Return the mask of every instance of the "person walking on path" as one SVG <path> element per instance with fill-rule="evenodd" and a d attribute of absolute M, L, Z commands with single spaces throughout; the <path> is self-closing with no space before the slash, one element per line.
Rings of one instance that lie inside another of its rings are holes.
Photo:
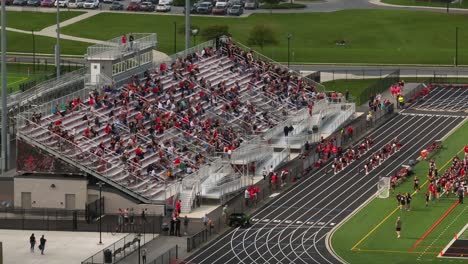
<path fill-rule="evenodd" d="M 31 253 L 35 253 L 34 252 L 36 241 L 36 239 L 34 233 L 30 236 L 30 247 Z"/>
<path fill-rule="evenodd" d="M 146 248 L 143 248 L 141 251 L 142 263 L 145 264 L 146 264 L 147 258 L 147 253 Z"/>
<path fill-rule="evenodd" d="M 400 217 L 398 217 L 395 224 L 396 226 L 397 239 L 398 238 L 400 238 L 400 234 L 402 225 L 402 221 L 401 221 Z"/>
<path fill-rule="evenodd" d="M 179 217 L 178 216 L 175 220 L 175 236 L 181 237 L 179 236 L 181 236 L 180 232 L 181 226 L 181 221 Z"/>
<path fill-rule="evenodd" d="M 224 219 L 225 224 L 227 225 L 228 223 L 229 216 L 229 212 L 227 204 L 225 204 L 222 210 L 222 215 Z"/>
<path fill-rule="evenodd" d="M 41 251 L 41 255 L 44 255 L 45 245 L 47 240 L 43 237 L 45 236 L 43 234 L 42 237 L 40 239 L 40 243 L 39 248 Z"/>
<path fill-rule="evenodd" d="M 209 218 L 208 217 L 206 213 L 202 218 L 202 221 L 206 229 L 206 226 L 207 228 Z"/>
<path fill-rule="evenodd" d="M 186 214 L 184 218 L 184 224 L 183 222 L 184 226 L 184 235 L 188 235 L 188 231 L 189 219 Z"/>
<path fill-rule="evenodd" d="M 143 208 L 141 214 L 142 222 L 146 224 L 147 222 L 146 213 L 147 215 L 146 210 L 147 210 L 146 207 L 143 211 Z"/>

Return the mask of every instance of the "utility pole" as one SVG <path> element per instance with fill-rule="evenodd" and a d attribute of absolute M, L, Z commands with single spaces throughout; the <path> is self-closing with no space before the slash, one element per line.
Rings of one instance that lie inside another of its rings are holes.
<path fill-rule="evenodd" d="M 190 0 L 185 0 L 185 49 L 189 49 L 190 47 L 191 32 L 190 19 Z"/>
<path fill-rule="evenodd" d="M 455 66 L 458 66 L 458 26 L 456 27 L 455 42 Z"/>
<path fill-rule="evenodd" d="M 288 52 L 287 56 L 288 68 L 290 67 L 290 40 L 292 36 L 291 32 L 290 34 L 289 32 L 287 37 L 288 43 Z"/>
<path fill-rule="evenodd" d="M 36 64 L 35 53 L 35 39 L 34 30 L 32 30 L 32 36 L 33 52 L 33 73 L 35 73 Z"/>
<path fill-rule="evenodd" d="M 57 7 L 56 12 L 56 29 L 57 37 L 55 50 L 55 54 L 56 74 L 56 78 L 58 79 L 60 76 L 60 19 L 59 14 L 60 16 L 59 9 L 59 0 L 56 0 Z"/>
<path fill-rule="evenodd" d="M 177 43 L 176 45 L 177 41 L 177 24 L 175 20 L 174 22 L 174 54 L 177 53 Z"/>
<path fill-rule="evenodd" d="M 7 98 L 8 94 L 7 79 L 7 74 L 6 53 L 7 49 L 6 44 L 7 43 L 6 38 L 6 13 L 5 0 L 2 0 L 1 3 L 1 69 L 2 91 L 2 104 L 1 127 L 1 145 L 2 173 L 8 170 L 7 144 L 8 124 L 7 115 L 8 111 L 7 106 Z"/>
<path fill-rule="evenodd" d="M 103 214 L 102 209 L 102 186 L 105 184 L 102 182 L 98 182 L 97 185 L 99 188 L 99 241 L 98 245 L 103 245 L 102 240 L 102 218 Z"/>

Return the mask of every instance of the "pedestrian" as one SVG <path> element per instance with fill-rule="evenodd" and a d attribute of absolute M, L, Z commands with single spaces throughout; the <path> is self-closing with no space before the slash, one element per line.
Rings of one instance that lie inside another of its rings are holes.
<path fill-rule="evenodd" d="M 206 226 L 207 228 L 209 218 L 208 217 L 206 213 L 202 218 L 202 221 L 206 229 Z"/>
<path fill-rule="evenodd" d="M 32 235 L 30 237 L 30 249 L 31 253 L 35 253 L 34 252 L 36 241 L 34 233 L 32 233 Z"/>
<path fill-rule="evenodd" d="M 228 223 L 229 215 L 228 208 L 227 204 L 225 204 L 222 210 L 222 214 L 224 219 L 225 224 L 227 225 Z"/>
<path fill-rule="evenodd" d="M 419 184 L 419 180 L 417 176 L 415 176 L 414 179 L 414 186 L 413 188 L 416 193 L 420 190 Z"/>
<path fill-rule="evenodd" d="M 141 251 L 142 263 L 145 264 L 146 264 L 147 258 L 147 252 L 146 248 L 143 248 Z"/>
<path fill-rule="evenodd" d="M 39 248 L 41 251 L 41 255 L 44 255 L 45 245 L 47 240 L 43 237 L 45 236 L 43 234 L 42 237 L 40 239 L 40 243 Z"/>
<path fill-rule="evenodd" d="M 133 50 L 133 47 L 134 37 L 135 36 L 131 35 L 129 37 L 130 50 Z"/>
<path fill-rule="evenodd" d="M 175 236 L 181 237 L 179 236 L 181 236 L 180 231 L 181 225 L 181 221 L 179 217 L 175 218 Z"/>
<path fill-rule="evenodd" d="M 181 210 L 181 200 L 178 200 L 176 203 L 176 210 L 180 216 Z"/>
<path fill-rule="evenodd" d="M 406 193 L 406 207 L 407 211 L 410 211 L 411 209 L 411 204 L 412 198 L 410 193 Z"/>
<path fill-rule="evenodd" d="M 146 210 L 147 210 L 146 207 L 143 211 L 143 208 L 141 213 L 142 223 L 143 221 L 146 225 L 147 221 L 146 214 L 147 216 Z"/>
<path fill-rule="evenodd" d="M 250 193 L 248 189 L 246 189 L 244 194 L 245 202 L 245 206 L 248 207 L 249 205 L 249 200 L 251 197 L 250 198 Z"/>
<path fill-rule="evenodd" d="M 184 218 L 184 224 L 183 222 L 184 226 L 184 235 L 188 235 L 188 231 L 189 219 L 186 214 Z"/>
<path fill-rule="evenodd" d="M 121 40 L 121 44 L 125 47 L 127 40 L 127 38 L 125 34 L 123 36 L 122 34 Z"/>
<path fill-rule="evenodd" d="M 129 217 L 131 225 L 132 224 L 134 224 L 135 213 L 133 208 L 131 208 L 129 212 Z"/>
<path fill-rule="evenodd" d="M 266 167 L 263 167 L 262 172 L 263 180 L 266 180 L 266 178 L 268 174 Z"/>
<path fill-rule="evenodd" d="M 171 236 L 174 235 L 175 227 L 175 219 L 173 218 L 171 218 L 170 225 L 170 231 L 169 235 Z"/>
<path fill-rule="evenodd" d="M 400 234 L 402 225 L 402 221 L 401 221 L 400 217 L 398 217 L 395 224 L 396 228 L 397 238 L 400 238 Z"/>
<path fill-rule="evenodd" d="M 211 234 L 214 227 L 214 224 L 211 218 L 209 218 L 208 220 L 208 224 L 207 222 L 209 228 L 210 234 Z"/>
<path fill-rule="evenodd" d="M 289 133 L 289 128 L 290 127 L 286 126 L 284 128 L 284 136 L 287 137 Z"/>
<path fill-rule="evenodd" d="M 464 193 L 463 188 L 461 185 L 458 190 L 459 203 L 462 204 L 463 204 L 464 197 Z"/>

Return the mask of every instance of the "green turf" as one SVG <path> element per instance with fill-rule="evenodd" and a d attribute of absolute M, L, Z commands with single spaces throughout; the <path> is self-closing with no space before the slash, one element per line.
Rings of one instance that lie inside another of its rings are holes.
<path fill-rule="evenodd" d="M 8 31 L 7 32 L 7 48 L 8 52 L 22 52 L 33 53 L 33 43 L 31 34 L 26 34 Z M 82 55 L 86 52 L 86 48 L 92 44 L 88 43 L 66 40 L 61 39 L 61 52 L 64 54 L 71 54 Z M 56 43 L 56 39 L 54 38 L 39 36 L 35 36 L 35 49 L 36 53 L 54 54 L 54 46 Z"/>
<path fill-rule="evenodd" d="M 25 11 L 18 12 L 16 11 L 7 11 L 7 26 L 11 28 L 19 29 L 29 31 L 33 30 L 38 31 L 46 27 L 56 24 L 56 13 L 35 12 Z M 60 19 L 62 22 L 71 18 L 79 15 L 85 12 L 71 11 L 67 11 L 63 10 L 65 11 L 60 11 Z"/>
<path fill-rule="evenodd" d="M 332 238 L 332 245 L 336 252 L 349 263 L 380 263 L 384 264 L 413 263 L 466 263 L 466 260 L 453 260 L 453 262 L 440 262 L 436 254 L 444 248 L 453 237 L 467 222 L 466 214 L 468 209 L 464 210 L 465 214 L 460 215 L 467 204 L 457 206 L 439 226 L 417 247 L 411 251 L 408 251 L 411 247 L 447 210 L 457 200 L 453 198 L 444 198 L 426 208 L 423 191 L 413 197 L 412 210 L 408 212 L 399 210 L 386 221 L 373 233 L 358 246 L 356 251 L 350 250 L 391 212 L 396 208 L 395 193 L 387 199 L 374 199 L 366 206 L 336 231 Z M 468 143 L 466 136 L 468 132 L 468 123 L 466 123 L 442 143 L 444 148 L 434 155 L 438 168 L 440 168 Z M 422 161 L 415 168 L 415 174 L 424 181 L 428 165 L 428 161 Z M 394 229 L 395 221 L 397 216 L 401 216 L 403 221 L 402 238 L 397 239 Z M 403 184 L 397 187 L 397 192 L 412 192 L 412 179 L 408 179 Z M 421 190 L 427 190 L 427 186 L 423 186 Z M 432 253 L 420 255 L 424 251 Z"/>
<path fill-rule="evenodd" d="M 37 82 L 41 82 L 45 80 L 47 75 L 53 74 L 55 69 L 53 65 L 48 65 L 47 68 L 42 65 L 36 65 L 35 71 L 32 64 L 28 64 L 8 63 L 7 66 L 7 81 L 9 93 L 17 92 L 20 88 L 20 85 L 29 81 L 36 80 Z"/>
<path fill-rule="evenodd" d="M 446 8 L 447 4 L 443 1 L 431 1 L 411 0 L 382 0 L 383 3 L 393 4 L 394 5 L 415 6 L 422 6 L 441 7 Z M 468 8 L 468 2 L 460 0 L 459 2 L 449 4 L 449 11 L 450 13 L 450 8 Z"/>
<path fill-rule="evenodd" d="M 468 64 L 468 49 L 461 44 L 468 42 L 468 29 L 462 26 L 468 24 L 468 15 L 392 10 L 347 10 L 327 13 L 267 14 L 255 14 L 245 18 L 205 17 L 193 17 L 191 21 L 202 29 L 212 24 L 226 24 L 234 38 L 241 42 L 245 43 L 251 29 L 254 24 L 267 24 L 276 31 L 279 42 L 278 46 L 265 48 L 263 53 L 277 61 L 287 61 L 287 35 L 291 32 L 291 62 L 330 63 L 382 63 L 405 64 L 452 64 L 455 53 L 455 27 L 459 25 L 459 64 Z M 63 32 L 70 35 L 106 40 L 132 31 L 153 32 L 158 33 L 159 49 L 167 53 L 173 53 L 173 21 L 182 26 L 184 18 L 180 16 L 160 15 L 162 16 L 131 14 L 103 13 L 63 28 Z M 177 34 L 177 49 L 183 50 L 184 35 Z M 335 46 L 336 40 L 347 40 L 347 46 Z"/>

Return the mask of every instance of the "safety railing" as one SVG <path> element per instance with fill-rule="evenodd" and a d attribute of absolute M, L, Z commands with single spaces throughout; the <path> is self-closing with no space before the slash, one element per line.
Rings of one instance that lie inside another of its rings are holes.
<path fill-rule="evenodd" d="M 171 62 L 176 60 L 178 58 L 185 58 L 187 55 L 195 53 L 199 53 L 198 54 L 205 48 L 213 47 L 214 48 L 216 44 L 216 40 L 213 39 L 199 44 L 186 50 L 170 55 L 169 57 L 171 61 Z M 156 66 L 159 66 L 160 62 L 159 64 Z"/>
<path fill-rule="evenodd" d="M 92 58 L 94 57 L 114 59 L 123 56 L 127 52 L 131 52 L 136 50 L 140 50 L 149 48 L 157 46 L 157 37 L 156 33 L 129 33 L 128 36 L 132 35 L 134 38 L 133 42 L 128 40 L 125 44 L 122 41 L 122 37 L 117 37 L 107 41 L 88 47 L 85 57 Z"/>
<path fill-rule="evenodd" d="M 329 116 L 334 113 L 338 114 L 336 118 L 332 120 L 334 121 L 328 125 L 327 128 L 328 133 L 333 133 L 331 132 L 337 131 L 337 129 L 343 126 L 347 120 L 349 120 L 354 115 L 355 111 L 355 104 L 349 103 L 347 104 L 335 105 L 335 107 L 327 110 L 331 111 L 331 113 L 327 114 Z"/>

